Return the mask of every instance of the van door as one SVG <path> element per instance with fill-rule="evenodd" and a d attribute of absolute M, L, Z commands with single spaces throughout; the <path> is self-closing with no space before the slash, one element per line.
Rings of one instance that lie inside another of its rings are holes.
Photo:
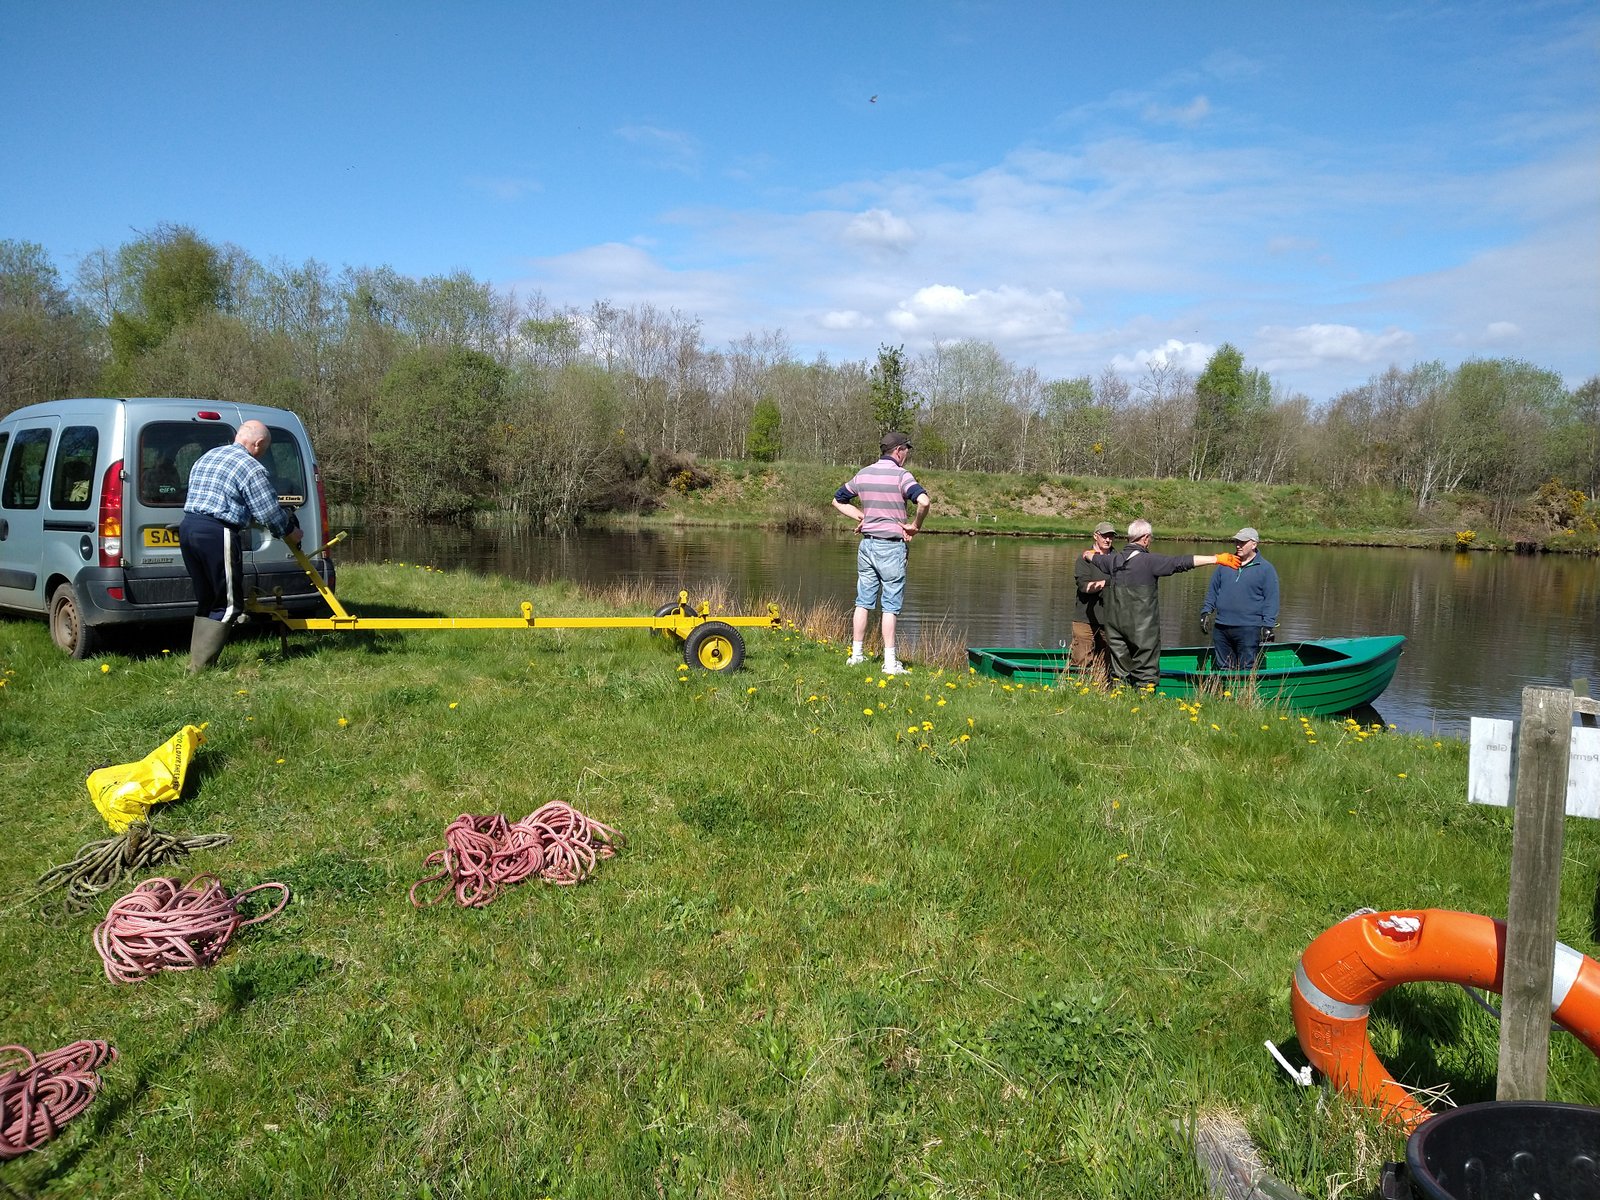
<path fill-rule="evenodd" d="M 43 612 L 44 502 L 46 471 L 60 421 L 55 417 L 37 417 L 19 421 L 12 426 L 4 463 L 0 471 L 0 606 L 32 612 Z"/>
<path fill-rule="evenodd" d="M 123 546 L 130 602 L 141 605 L 193 603 L 193 590 L 178 547 L 178 529 L 183 518 L 190 470 L 202 453 L 233 441 L 235 426 L 227 421 L 200 421 L 180 416 L 175 408 L 171 419 L 152 418 L 141 423 L 130 420 Z"/>
<path fill-rule="evenodd" d="M 301 523 L 305 550 L 315 549 L 320 531 L 316 527 L 312 472 L 299 436 L 292 429 L 267 421 L 271 442 L 263 460 L 281 505 L 293 511 Z M 271 595 L 280 589 L 287 596 L 303 594 L 311 585 L 286 544 L 261 528 L 251 528 L 246 567 L 249 585 L 265 595 Z"/>

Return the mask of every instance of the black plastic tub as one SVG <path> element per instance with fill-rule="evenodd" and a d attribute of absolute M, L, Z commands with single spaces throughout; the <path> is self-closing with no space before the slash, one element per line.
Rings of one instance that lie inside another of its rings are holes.
<path fill-rule="evenodd" d="M 1408 1138 L 1406 1160 L 1408 1180 L 1414 1196 L 1431 1200 L 1600 1200 L 1600 1108 L 1560 1103 L 1509 1101 L 1482 1103 L 1444 1111 L 1426 1121 Z"/>

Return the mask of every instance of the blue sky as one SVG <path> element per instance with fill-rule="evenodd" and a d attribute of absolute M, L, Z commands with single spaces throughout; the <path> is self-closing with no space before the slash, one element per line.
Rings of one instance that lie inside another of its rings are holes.
<path fill-rule="evenodd" d="M 1571 387 L 1600 372 L 1600 8 L 1591 2 L 1061 3 L 543 3 L 193 3 L 9 0 L 0 30 L 0 237 L 41 243 L 68 278 L 82 255 L 170 221 L 269 261 L 382 266 L 420 277 L 457 270 L 557 305 L 648 304 L 701 319 L 709 346 L 780 329 L 798 357 L 869 358 L 886 342 L 918 355 L 937 339 L 980 338 L 1049 379 L 1116 369 L 1136 377 L 1154 355 L 1194 370 L 1225 340 L 1284 386 L 1323 401 L 1394 364 L 1508 355 L 1559 371 Z"/>

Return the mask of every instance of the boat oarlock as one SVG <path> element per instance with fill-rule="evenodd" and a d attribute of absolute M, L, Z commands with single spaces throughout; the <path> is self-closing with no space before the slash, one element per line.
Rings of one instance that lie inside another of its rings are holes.
<path fill-rule="evenodd" d="M 1504 981 L 1505 923 L 1483 915 L 1446 910 L 1428 909 L 1356 913 L 1325 931 L 1308 945 L 1295 971 L 1290 1007 L 1303 1053 L 1336 1088 L 1380 1110 L 1386 1118 L 1411 1130 L 1434 1114 L 1395 1081 L 1373 1051 L 1366 1032 L 1371 1002 L 1400 983 L 1435 981 L 1500 992 Z M 1551 1000 L 1552 1019 L 1600 1056 L 1600 962 L 1557 942 Z"/>

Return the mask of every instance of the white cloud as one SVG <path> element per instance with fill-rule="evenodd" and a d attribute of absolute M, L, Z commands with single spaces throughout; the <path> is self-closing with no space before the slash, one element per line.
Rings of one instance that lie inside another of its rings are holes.
<path fill-rule="evenodd" d="M 1140 374 L 1154 366 L 1170 366 L 1192 374 L 1200 373 L 1214 352 L 1215 347 L 1202 343 L 1169 339 L 1163 343 L 1150 349 L 1139 350 L 1129 355 L 1115 354 L 1110 362 L 1113 369 L 1122 374 L 1130 375 Z"/>
<path fill-rule="evenodd" d="M 824 329 L 839 331 L 853 331 L 873 328 L 874 322 L 864 314 L 853 310 L 833 311 L 823 314 L 819 322 Z"/>
<path fill-rule="evenodd" d="M 513 178 L 469 177 L 463 181 L 467 188 L 496 200 L 508 202 L 517 200 L 528 194 L 542 191 L 543 185 L 537 180 Z"/>
<path fill-rule="evenodd" d="M 1416 338 L 1409 332 L 1391 326 L 1374 334 L 1349 325 L 1316 323 L 1297 327 L 1262 326 L 1250 344 L 1250 353 L 1268 373 L 1287 369 L 1300 370 L 1327 363 L 1351 363 L 1365 365 L 1383 365 L 1412 349 Z"/>
<path fill-rule="evenodd" d="M 1513 322 L 1505 321 L 1496 321 L 1490 323 L 1485 330 L 1485 336 L 1490 339 L 1498 341 L 1513 340 L 1520 337 L 1522 332 L 1519 326 Z"/>
<path fill-rule="evenodd" d="M 1197 125 L 1210 115 L 1211 107 L 1209 99 L 1204 95 L 1199 95 L 1187 104 L 1180 106 L 1170 106 L 1152 102 L 1145 105 L 1143 113 L 1146 120 L 1157 123 L 1190 126 Z"/>
<path fill-rule="evenodd" d="M 871 250 L 904 251 L 916 241 L 916 234 L 910 223 L 885 209 L 871 208 L 851 219 L 843 231 L 844 240 Z"/>
<path fill-rule="evenodd" d="M 1071 311 L 1065 295 L 1053 289 L 1035 291 L 1009 286 L 969 293 L 957 287 L 942 284 L 921 287 L 885 314 L 885 321 L 898 332 L 934 341 L 973 338 L 1001 343 L 1032 340 L 1071 330 Z"/>
<path fill-rule="evenodd" d="M 1269 238 L 1266 243 L 1266 248 L 1269 255 L 1280 256 L 1313 252 L 1319 248 L 1319 242 L 1314 238 L 1302 237 L 1291 235 L 1280 235 Z"/>
<path fill-rule="evenodd" d="M 700 164 L 701 150 L 698 141 L 683 131 L 671 130 L 649 125 L 626 125 L 615 130 L 616 136 L 638 149 L 643 154 L 646 165 L 687 174 L 697 173 Z"/>

